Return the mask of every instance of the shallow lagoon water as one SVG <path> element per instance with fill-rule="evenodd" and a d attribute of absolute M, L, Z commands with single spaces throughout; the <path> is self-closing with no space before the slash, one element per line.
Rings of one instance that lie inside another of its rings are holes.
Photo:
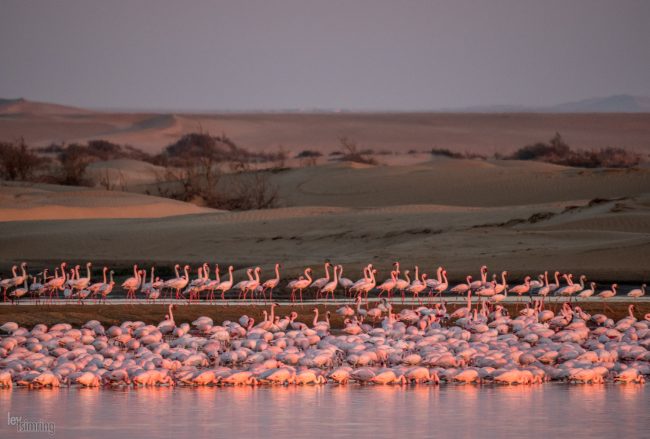
<path fill-rule="evenodd" d="M 643 385 L 572 385 L 552 383 L 532 386 L 456 385 L 428 386 L 342 386 L 234 387 L 122 389 L 118 390 L 71 388 L 34 390 L 20 389 L 0 391 L 0 405 L 8 415 L 55 423 L 55 437 L 114 438 L 182 437 L 239 438 L 268 437 L 272 438 L 421 437 L 495 438 L 514 437 L 601 437 L 640 438 L 650 430 L 650 387 Z M 9 426 L 6 418 L 0 421 L 0 438 L 48 437 L 48 433 L 18 433 L 15 426 Z"/>

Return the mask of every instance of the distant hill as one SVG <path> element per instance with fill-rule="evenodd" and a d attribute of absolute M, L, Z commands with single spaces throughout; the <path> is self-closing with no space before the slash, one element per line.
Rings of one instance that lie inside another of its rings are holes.
<path fill-rule="evenodd" d="M 549 108 L 545 111 L 556 112 L 581 112 L 596 113 L 619 112 L 628 112 L 632 113 L 645 112 L 650 112 L 650 97 L 627 95 L 623 94 L 604 97 L 587 99 L 579 101 L 560 104 Z"/>
<path fill-rule="evenodd" d="M 592 98 L 578 101 L 563 103 L 551 106 L 543 107 L 531 107 L 512 105 L 491 105 L 479 106 L 451 109 L 443 109 L 444 112 L 481 113 L 650 113 L 650 96 L 638 96 L 622 94 L 604 97 Z"/>
<path fill-rule="evenodd" d="M 22 114 L 45 115 L 59 115 L 86 114 L 92 111 L 84 109 L 68 106 L 50 103 L 40 102 L 27 100 L 23 98 L 13 99 L 4 99 L 0 98 L 0 114 Z"/>

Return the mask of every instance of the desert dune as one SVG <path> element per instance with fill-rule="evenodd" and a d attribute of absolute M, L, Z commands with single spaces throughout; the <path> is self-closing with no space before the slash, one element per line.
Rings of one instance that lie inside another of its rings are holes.
<path fill-rule="evenodd" d="M 444 264 L 455 279 L 487 262 L 493 270 L 509 269 L 513 276 L 556 268 L 587 274 L 600 280 L 638 281 L 650 277 L 650 170 L 582 170 L 538 163 L 503 161 L 492 162 L 442 159 L 408 166 L 378 166 L 335 164 L 287 170 L 273 175 L 273 180 L 279 187 L 283 208 L 236 212 L 216 212 L 183 203 L 146 196 L 94 189 L 2 187 L 0 263 L 5 267 L 18 259 L 39 265 L 66 259 L 126 266 L 130 261 L 149 262 L 163 265 L 181 261 L 197 263 L 205 261 L 233 264 L 239 269 L 259 263 L 268 271 L 275 261 L 282 261 L 286 275 L 297 273 L 305 265 L 319 266 L 327 258 L 344 264 L 352 271 L 371 261 L 386 270 L 395 257 L 407 265 L 419 263 L 431 273 L 438 264 Z M 17 199 L 24 203 L 23 208 L 14 207 Z M 124 167 L 138 167 L 126 160 Z"/>
<path fill-rule="evenodd" d="M 26 228 L 37 227 L 30 221 L 41 220 L 83 219 L 100 218 L 150 218 L 179 215 L 185 215 L 210 212 L 215 212 L 214 209 L 203 208 L 196 205 L 163 198 L 131 193 L 79 187 L 38 184 L 25 185 L 4 183 L 0 188 L 0 222 L 15 221 L 26 221 Z"/>
<path fill-rule="evenodd" d="M 240 146 L 255 151 L 273 151 L 281 145 L 286 151 L 319 150 L 325 153 L 314 167 L 293 160 L 290 169 L 269 173 L 270 182 L 279 189 L 279 208 L 228 213 L 155 196 L 161 167 L 131 159 L 91 163 L 86 174 L 98 186 L 83 188 L 36 184 L 2 184 L 0 190 L 0 268 L 5 269 L 20 259 L 38 265 L 66 260 L 82 262 L 89 260 L 125 268 L 131 261 L 165 264 L 208 261 L 236 265 L 239 274 L 244 267 L 259 263 L 268 271 L 276 260 L 283 262 L 285 276 L 296 274 L 306 265 L 320 266 L 326 258 L 345 264 L 353 278 L 364 263 L 373 262 L 384 270 L 397 257 L 406 265 L 418 263 L 430 272 L 443 263 L 454 281 L 486 262 L 495 270 L 508 268 L 514 277 L 554 268 L 583 273 L 599 280 L 640 281 L 650 276 L 650 169 L 647 165 L 626 169 L 581 169 L 528 161 L 447 159 L 420 152 L 405 154 L 410 150 L 426 151 L 435 146 L 490 155 L 548 138 L 558 130 L 574 148 L 621 146 L 649 153 L 650 114 L 446 114 L 442 113 L 356 114 L 171 114 L 98 112 L 24 101 L 0 104 L 0 141 L 24 135 L 27 141 L 43 145 L 53 141 L 81 141 L 100 138 L 157 152 L 186 132 L 200 131 L 229 135 Z M 375 155 L 379 165 L 334 162 L 326 153 L 339 149 L 339 136 L 354 138 L 361 147 L 392 153 Z M 108 177 L 114 190 L 101 189 L 100 182 Z"/>
<path fill-rule="evenodd" d="M 0 105 L 0 141 L 13 141 L 23 136 L 29 144 L 44 146 L 54 142 L 83 142 L 95 139 L 103 139 L 122 144 L 128 144 L 155 154 L 187 132 L 208 132 L 215 135 L 225 134 L 241 147 L 254 151 L 275 151 L 281 148 L 296 153 L 305 149 L 319 150 L 327 153 L 340 149 L 339 137 L 347 137 L 356 141 L 361 148 L 404 153 L 410 150 L 427 151 L 434 147 L 462 151 L 470 151 L 490 156 L 496 153 L 508 153 L 527 144 L 547 140 L 558 131 L 574 148 L 624 147 L 647 154 L 650 150 L 650 113 L 380 113 L 181 113 L 140 113 L 93 111 L 44 103 L 19 100 Z"/>

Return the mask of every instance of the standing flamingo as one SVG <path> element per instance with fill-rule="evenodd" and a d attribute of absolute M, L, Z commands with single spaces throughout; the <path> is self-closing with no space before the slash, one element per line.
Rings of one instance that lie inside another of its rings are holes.
<path fill-rule="evenodd" d="M 612 284 L 612 285 L 610 290 L 605 290 L 597 294 L 599 295 L 596 295 L 602 299 L 603 307 L 603 311 L 604 313 L 606 308 L 613 312 L 613 310 L 608 306 L 607 306 L 605 301 L 612 298 L 612 297 L 616 296 L 617 290 L 618 285 L 616 283 Z"/>
<path fill-rule="evenodd" d="M 134 276 L 128 278 L 122 283 L 121 287 L 127 291 L 126 299 L 135 299 L 135 290 L 139 287 L 141 279 L 140 272 L 136 263 L 133 267 Z"/>
<path fill-rule="evenodd" d="M 233 272 L 234 268 L 231 264 L 228 269 L 229 277 L 229 279 L 218 284 L 215 290 L 221 292 L 221 297 L 222 301 L 224 300 L 225 296 L 225 292 L 229 291 L 233 286 Z"/>
<path fill-rule="evenodd" d="M 182 277 L 178 277 L 169 280 L 165 282 L 165 287 L 170 289 L 175 290 L 175 296 L 178 301 L 180 294 L 181 290 L 185 288 L 189 281 L 189 269 L 190 269 L 189 265 L 184 265 L 184 274 Z"/>
<path fill-rule="evenodd" d="M 56 275 L 56 268 L 55 271 L 55 277 L 46 283 L 46 289 L 49 291 L 50 303 L 52 302 L 54 293 L 56 293 L 58 299 L 58 291 L 62 289 L 66 281 L 66 276 L 67 274 L 65 270 L 67 263 L 63 261 L 60 266 L 61 270 L 61 275 L 60 277 Z"/>
<path fill-rule="evenodd" d="M 335 291 L 338 284 L 338 276 L 337 278 L 338 272 L 337 273 L 338 267 L 335 266 L 333 269 L 333 280 L 324 285 L 321 289 L 321 293 L 325 293 L 325 299 L 326 301 L 328 297 L 331 292 L 332 298 L 333 301 L 334 299 L 334 291 Z"/>
<path fill-rule="evenodd" d="M 638 298 L 646 295 L 646 286 L 648 285 L 644 284 L 646 283 L 642 284 L 641 288 L 633 289 L 629 292 L 628 292 L 627 296 L 633 298 Z"/>
<path fill-rule="evenodd" d="M 303 290 L 311 285 L 312 281 L 311 275 L 312 269 L 308 267 L 304 270 L 305 277 L 300 277 L 288 283 L 287 287 L 291 289 L 291 301 L 295 303 L 295 294 L 298 290 L 300 294 L 300 301 L 302 304 L 302 294 Z"/>
<path fill-rule="evenodd" d="M 313 281 L 309 287 L 311 288 L 315 288 L 316 289 L 315 296 L 317 299 L 323 286 L 329 282 L 330 281 L 330 277 L 329 268 L 331 264 L 328 260 L 324 265 L 326 277 L 322 278 L 319 278 Z"/>
<path fill-rule="evenodd" d="M 266 291 L 269 290 L 269 299 L 272 303 L 272 298 L 273 290 L 279 285 L 280 279 L 280 271 L 279 273 L 280 264 L 276 262 L 275 267 L 275 277 L 267 280 L 263 283 L 262 288 L 263 286 L 262 292 L 265 302 L 266 300 Z"/>

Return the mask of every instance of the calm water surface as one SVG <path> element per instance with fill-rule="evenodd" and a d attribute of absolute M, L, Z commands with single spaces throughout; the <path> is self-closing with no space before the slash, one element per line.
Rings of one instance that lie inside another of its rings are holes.
<path fill-rule="evenodd" d="M 466 386 L 460 385 L 426 386 L 330 386 L 235 388 L 199 388 L 107 390 L 71 388 L 31 391 L 27 389 L 0 390 L 0 438 L 49 437 L 47 433 L 18 433 L 15 426 L 8 426 L 7 414 L 55 423 L 55 437 L 112 438 L 203 438 L 272 438 L 365 437 L 384 438 L 413 437 L 503 438 L 508 437 L 603 437 L 634 438 L 650 437 L 650 385 L 568 385 L 559 383 L 540 386 Z"/>

